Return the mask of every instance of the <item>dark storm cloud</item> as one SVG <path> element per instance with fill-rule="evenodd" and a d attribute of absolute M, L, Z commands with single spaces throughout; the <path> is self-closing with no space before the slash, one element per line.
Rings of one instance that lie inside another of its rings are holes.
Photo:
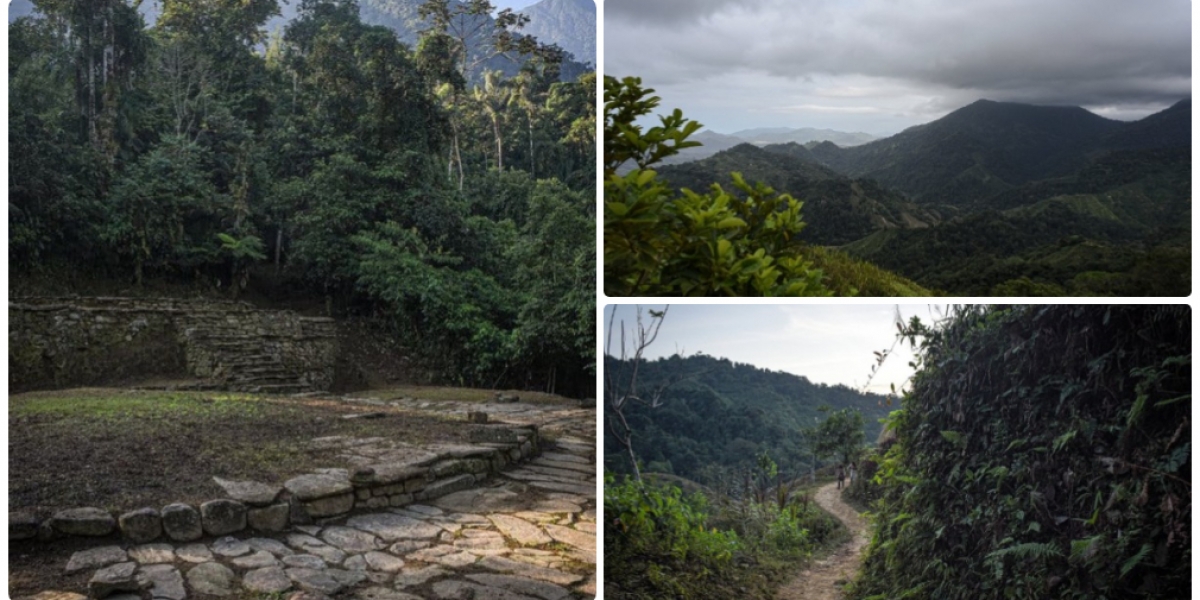
<path fill-rule="evenodd" d="M 875 108 L 889 110 L 889 94 L 901 87 L 907 96 L 925 98 L 918 103 L 895 108 L 900 112 L 943 112 L 981 98 L 1037 103 L 1111 107 L 1115 114 L 1130 106 L 1164 106 L 1191 94 L 1191 3 L 1187 0 L 1132 2 L 1125 0 L 897 0 L 809 0 L 701 1 L 607 0 L 606 19 L 606 71 L 613 74 L 637 74 L 668 92 L 673 85 L 696 89 L 703 81 L 714 87 L 735 74 L 743 81 L 751 73 L 796 96 L 813 93 L 811 81 L 824 81 L 824 88 L 836 90 L 845 77 L 866 78 L 879 88 Z M 873 96 L 868 89 L 855 97 L 860 101 Z"/>

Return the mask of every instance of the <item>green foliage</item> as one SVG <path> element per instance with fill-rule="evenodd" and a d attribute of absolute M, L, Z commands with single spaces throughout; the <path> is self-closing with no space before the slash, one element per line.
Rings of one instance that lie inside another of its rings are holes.
<path fill-rule="evenodd" d="M 605 597 L 647 599 L 667 597 L 709 599 L 734 597 L 771 599 L 780 578 L 791 574 L 798 562 L 807 559 L 816 548 L 844 540 L 845 530 L 841 523 L 806 500 L 779 507 L 776 503 L 732 502 L 720 495 L 708 496 L 697 491 L 687 496 L 675 485 L 651 485 L 605 474 L 605 569 L 620 576 L 606 578 Z"/>
<path fill-rule="evenodd" d="M 907 593 L 940 598 L 1070 599 L 1183 597 L 1190 588 L 1190 356 L 1191 315 L 1186 306 L 1062 306 L 977 307 L 959 310 L 951 321 L 935 329 L 911 329 L 906 332 L 923 338 L 912 389 L 889 424 L 900 440 L 879 457 L 873 481 L 879 488 L 875 532 L 852 598 L 900 597 Z"/>
<path fill-rule="evenodd" d="M 607 294 L 618 296 L 676 295 L 691 296 L 791 296 L 830 295 L 830 291 L 821 283 L 822 274 L 803 257 L 796 236 L 805 227 L 800 215 L 801 202 L 761 184 L 750 186 L 737 173 L 733 173 L 734 194 L 715 184 L 707 195 L 685 189 L 678 195 L 648 167 L 696 143 L 685 140 L 701 126 L 684 118 L 679 110 L 660 118 L 661 125 L 644 130 L 634 122 L 657 107 L 658 97 L 645 97 L 654 90 L 642 89 L 638 78 L 605 78 L 605 285 Z M 638 167 L 624 175 L 617 174 L 616 168 L 630 161 Z"/>
<path fill-rule="evenodd" d="M 825 411 L 829 415 L 816 427 L 814 450 L 818 457 L 832 457 L 836 463 L 848 466 L 850 462 L 856 461 L 865 441 L 863 414 L 858 409 L 848 407 L 838 411 Z"/>

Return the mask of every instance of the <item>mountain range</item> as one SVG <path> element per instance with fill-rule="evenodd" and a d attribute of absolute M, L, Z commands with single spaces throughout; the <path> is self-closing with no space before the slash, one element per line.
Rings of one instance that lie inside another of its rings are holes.
<path fill-rule="evenodd" d="M 743 130 L 730 134 L 717 133 L 711 130 L 704 130 L 692 136 L 691 140 L 702 142 L 702 146 L 684 149 L 679 153 L 664 160 L 662 164 L 677 164 L 704 159 L 718 152 L 738 145 L 747 143 L 759 146 L 784 143 L 813 144 L 820 142 L 829 142 L 844 147 L 849 147 L 870 142 L 878 138 L 865 133 L 849 133 L 827 129 L 774 127 L 776 128 L 756 128 Z"/>
<path fill-rule="evenodd" d="M 993 195 L 1035 180 L 1070 175 L 1104 153 L 1120 149 L 1130 150 L 1185 146 L 1190 144 L 1191 101 L 1186 99 L 1161 112 L 1132 123 L 1107 119 L 1079 107 L 1040 106 L 981 100 L 957 110 L 936 121 L 909 128 L 900 134 L 847 149 L 828 142 L 810 146 L 813 160 L 852 177 L 868 177 L 903 192 L 919 202 L 958 205 L 977 198 Z"/>
<path fill-rule="evenodd" d="M 1187 98 L 1158 113 L 1134 122 L 1112 121 L 1078 107 L 1039 106 L 980 100 L 934 121 L 890 137 L 847 148 L 827 141 L 763 145 L 737 144 L 730 137 L 716 137 L 720 151 L 699 160 L 662 167 L 659 173 L 673 184 L 700 191 L 715 182 L 725 185 L 735 171 L 801 199 L 807 227 L 800 237 L 808 243 L 834 247 L 935 290 L 952 295 L 1125 295 L 1186 296 L 1190 291 L 1191 153 L 1191 101 Z"/>

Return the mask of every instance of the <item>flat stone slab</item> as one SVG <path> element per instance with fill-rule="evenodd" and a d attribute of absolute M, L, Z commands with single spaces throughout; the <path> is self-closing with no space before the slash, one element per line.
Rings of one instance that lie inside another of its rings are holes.
<path fill-rule="evenodd" d="M 130 561 L 107 566 L 95 572 L 88 584 L 89 596 L 96 598 L 104 598 L 120 591 L 138 591 L 140 587 L 135 575 L 138 565 L 134 562 Z"/>
<path fill-rule="evenodd" d="M 219 555 L 227 557 L 235 557 L 244 555 L 251 552 L 251 548 L 247 542 L 239 539 L 227 536 L 214 541 L 211 547 L 212 552 Z"/>
<path fill-rule="evenodd" d="M 213 559 L 213 555 L 209 549 L 203 544 L 196 543 L 179 547 L 175 551 L 177 558 L 186 562 L 197 563 L 209 562 Z"/>
<path fill-rule="evenodd" d="M 434 537 L 440 533 L 442 529 L 435 525 L 409 517 L 391 513 L 379 513 L 352 517 L 347 522 L 347 526 L 370 533 L 388 542 L 393 542 L 403 539 L 426 539 Z"/>
<path fill-rule="evenodd" d="M 428 541 L 408 540 L 404 540 L 391 545 L 388 549 L 389 553 L 399 556 L 403 556 L 409 553 L 429 547 L 432 543 Z"/>
<path fill-rule="evenodd" d="M 388 573 L 396 573 L 401 571 L 405 564 L 403 560 L 387 553 L 375 551 L 371 551 L 363 555 L 366 565 L 370 570 Z"/>
<path fill-rule="evenodd" d="M 596 468 L 595 464 L 571 462 L 546 459 L 543 457 L 533 461 L 531 464 L 535 466 L 540 466 L 549 467 L 562 470 L 571 470 L 579 472 L 594 478 L 596 474 Z"/>
<path fill-rule="evenodd" d="M 443 516 L 445 513 L 442 509 L 435 507 L 426 505 L 412 504 L 404 508 L 409 511 L 414 512 L 429 517 Z"/>
<path fill-rule="evenodd" d="M 548 524 L 544 526 L 547 533 L 556 540 L 570 545 L 583 550 L 595 553 L 596 549 L 596 540 L 595 535 L 575 530 L 571 528 L 558 525 Z"/>
<path fill-rule="evenodd" d="M 579 455 L 559 452 L 545 452 L 541 454 L 540 458 L 561 462 L 569 462 L 588 466 L 594 469 L 595 462 Z"/>
<path fill-rule="evenodd" d="M 561 478 L 572 481 L 595 481 L 595 474 L 594 470 L 589 472 L 581 470 L 563 469 L 543 465 L 536 463 L 524 465 L 523 470 Z"/>
<path fill-rule="evenodd" d="M 435 595 L 439 598 L 450 600 L 457 600 L 463 598 L 470 598 L 474 600 L 537 600 L 536 598 L 500 588 L 495 588 L 459 580 L 445 580 L 434 583 L 432 587 Z"/>
<path fill-rule="evenodd" d="M 165 544 L 147 544 L 133 547 L 129 549 L 128 553 L 130 558 L 143 565 L 149 564 L 172 563 L 175 559 L 175 553 L 172 545 Z"/>
<path fill-rule="evenodd" d="M 595 485 L 585 485 L 551 481 L 535 480 L 528 480 L 529 485 L 540 488 L 550 490 L 567 492 L 580 495 L 590 499 L 595 499 Z"/>
<path fill-rule="evenodd" d="M 496 514 L 487 516 L 503 535 L 514 540 L 523 545 L 539 545 L 551 542 L 551 538 L 537 526 L 529 522 L 512 516 Z"/>
<path fill-rule="evenodd" d="M 293 583 L 282 568 L 276 567 L 266 567 L 250 571 L 243 576 L 242 585 L 247 591 L 262 593 L 278 593 L 286 591 L 292 588 Z"/>
<path fill-rule="evenodd" d="M 565 500 L 553 499 L 538 501 L 528 508 L 534 511 L 550 513 L 572 513 L 570 514 L 580 513 L 584 511 L 583 507 L 581 503 L 573 503 Z"/>
<path fill-rule="evenodd" d="M 276 559 L 274 555 L 269 552 L 259 550 L 249 555 L 236 558 L 231 561 L 235 566 L 246 569 L 258 569 L 276 566 L 280 564 Z"/>
<path fill-rule="evenodd" d="M 187 595 L 182 574 L 174 566 L 167 564 L 157 564 L 142 567 L 138 572 L 137 576 L 139 583 L 144 587 L 149 587 L 152 599 L 173 600 L 185 600 Z"/>
<path fill-rule="evenodd" d="M 570 597 L 571 592 L 563 587 L 542 581 L 508 575 L 486 574 L 468 574 L 467 577 L 474 582 L 493 588 L 500 588 L 528 596 L 533 596 L 546 600 L 565 600 Z"/>
<path fill-rule="evenodd" d="M 128 557 L 126 552 L 118 546 L 104 546 L 76 552 L 70 557 L 64 572 L 69 575 L 83 571 L 101 568 L 109 565 L 127 561 Z"/>
<path fill-rule="evenodd" d="M 301 501 L 307 501 L 350 493 L 354 489 L 348 478 L 329 474 L 309 474 L 293 478 L 284 483 L 285 488 Z"/>
<path fill-rule="evenodd" d="M 244 541 L 253 549 L 268 552 L 277 557 L 289 556 L 295 554 L 293 550 L 281 542 L 271 538 L 252 538 Z"/>
<path fill-rule="evenodd" d="M 294 567 L 312 569 L 323 569 L 327 567 L 326 562 L 321 558 L 317 556 L 308 554 L 297 554 L 290 556 L 286 556 L 282 558 L 282 563 L 289 567 Z"/>
<path fill-rule="evenodd" d="M 345 586 L 329 574 L 328 570 L 319 570 L 300 568 L 290 568 L 285 570 L 286 576 L 302 590 L 330 595 L 336 594 L 342 590 Z"/>
<path fill-rule="evenodd" d="M 437 455 L 430 453 L 426 453 L 409 461 L 401 462 L 373 464 L 368 465 L 374 472 L 372 480 L 375 484 L 384 485 L 396 483 L 423 476 L 428 472 L 427 464 L 436 460 Z"/>
<path fill-rule="evenodd" d="M 454 512 L 471 513 L 513 512 L 527 508 L 520 502 L 520 494 L 504 488 L 478 488 L 447 494 L 437 499 L 434 503 L 437 507 Z"/>
<path fill-rule="evenodd" d="M 423 584 L 432 579 L 449 574 L 451 572 L 440 566 L 434 565 L 418 569 L 408 570 L 398 573 L 394 579 L 395 587 L 400 588 L 418 586 Z"/>
<path fill-rule="evenodd" d="M 320 535 L 321 539 L 330 545 L 336 547 L 349 554 L 360 553 L 379 549 L 384 546 L 376 536 L 370 533 L 350 527 L 332 526 L 324 529 Z"/>
<path fill-rule="evenodd" d="M 542 567 L 501 557 L 486 557 L 480 560 L 478 565 L 492 571 L 545 581 L 559 585 L 570 585 L 583 580 L 585 576 L 566 572 L 554 569 Z"/>
<path fill-rule="evenodd" d="M 187 572 L 187 581 L 192 590 L 198 593 L 220 596 L 232 594 L 234 590 L 234 572 L 227 567 L 217 562 L 207 562 L 195 566 Z"/>
<path fill-rule="evenodd" d="M 338 548 L 329 545 L 314 537 L 304 534 L 289 534 L 287 537 L 287 544 L 292 547 L 304 553 L 314 555 L 330 563 L 339 564 L 346 558 L 346 553 Z"/>
<path fill-rule="evenodd" d="M 223 489 L 229 498 L 254 506 L 265 506 L 273 503 L 283 488 L 253 481 L 236 481 L 223 479 L 219 477 L 213 477 L 215 483 Z"/>
<path fill-rule="evenodd" d="M 478 557 L 449 545 L 440 545 L 410 553 L 406 558 L 423 562 L 434 563 L 453 568 L 460 568 L 475 563 Z"/>
<path fill-rule="evenodd" d="M 54 514 L 50 520 L 51 525 L 54 530 L 67 535 L 92 536 L 104 536 L 110 534 L 116 529 L 117 521 L 112 515 L 103 509 L 92 507 L 85 507 L 64 510 Z"/>

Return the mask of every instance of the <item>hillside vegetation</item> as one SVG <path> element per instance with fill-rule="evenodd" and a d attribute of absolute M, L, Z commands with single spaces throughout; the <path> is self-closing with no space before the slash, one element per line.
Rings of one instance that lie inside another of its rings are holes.
<path fill-rule="evenodd" d="M 899 440 L 873 462 L 877 465 L 875 533 L 851 596 L 856 599 L 929 598 L 992 600 L 1187 598 L 1191 591 L 1191 382 L 1190 309 L 1186 306 L 1075 306 L 972 307 L 959 311 L 951 322 L 935 329 L 908 329 L 921 342 L 920 367 L 901 410 L 892 415 L 889 426 Z"/>
<path fill-rule="evenodd" d="M 879 395 L 862 393 L 845 386 L 816 384 L 803 377 L 702 355 L 675 357 L 643 362 L 638 369 L 640 387 L 650 390 L 672 382 L 663 394 L 663 405 L 655 409 L 633 404 L 626 409 L 636 455 L 645 463 L 646 471 L 676 474 L 706 485 L 725 484 L 730 474 L 752 469 L 760 453 L 767 452 L 784 469 L 785 479 L 807 473 L 814 462 L 800 429 L 813 427 L 817 419 L 825 420 L 822 405 L 837 411 L 849 407 L 863 412 L 867 439 L 874 440 L 881 428 L 877 420 L 887 414 L 886 399 Z M 631 466 L 622 446 L 609 436 L 605 445 L 605 469 L 617 473 L 631 473 Z M 615 358 L 608 357 L 605 372 L 616 372 Z"/>

